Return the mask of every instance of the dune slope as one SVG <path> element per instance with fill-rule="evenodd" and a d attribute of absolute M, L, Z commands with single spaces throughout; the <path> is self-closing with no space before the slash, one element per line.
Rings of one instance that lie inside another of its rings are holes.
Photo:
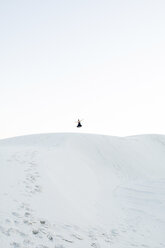
<path fill-rule="evenodd" d="M 127 248 L 136 247 L 165 248 L 165 227 L 165 135 L 146 135 L 127 137 L 123 138 L 99 135 L 58 133 L 60 134 L 46 134 L 25 136 L 2 140 L 0 142 L 0 248 L 70 248 L 86 248 L 90 247 L 101 248 Z"/>

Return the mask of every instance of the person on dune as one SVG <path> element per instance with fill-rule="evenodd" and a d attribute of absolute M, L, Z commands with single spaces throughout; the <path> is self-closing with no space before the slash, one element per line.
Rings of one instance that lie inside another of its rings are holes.
<path fill-rule="evenodd" d="M 77 124 L 78 122 L 77 127 L 77 128 L 82 127 L 81 121 L 83 121 L 78 119 Z"/>

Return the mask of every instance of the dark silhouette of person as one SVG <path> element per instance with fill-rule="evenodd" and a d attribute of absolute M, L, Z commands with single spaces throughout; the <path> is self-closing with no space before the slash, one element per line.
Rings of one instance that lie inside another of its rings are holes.
<path fill-rule="evenodd" d="M 81 121 L 78 119 L 77 124 L 78 122 L 77 127 L 77 128 L 82 127 Z"/>

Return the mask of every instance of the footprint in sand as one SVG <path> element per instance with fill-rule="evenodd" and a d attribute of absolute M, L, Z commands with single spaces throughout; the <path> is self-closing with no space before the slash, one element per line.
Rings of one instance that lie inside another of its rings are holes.
<path fill-rule="evenodd" d="M 97 243 L 92 243 L 91 246 L 95 248 L 100 248 L 100 245 Z"/>
<path fill-rule="evenodd" d="M 12 212 L 12 215 L 16 217 L 20 217 L 20 215 L 16 212 Z"/>
<path fill-rule="evenodd" d="M 20 248 L 21 247 L 19 243 L 15 242 L 14 242 L 10 244 L 12 248 Z"/>

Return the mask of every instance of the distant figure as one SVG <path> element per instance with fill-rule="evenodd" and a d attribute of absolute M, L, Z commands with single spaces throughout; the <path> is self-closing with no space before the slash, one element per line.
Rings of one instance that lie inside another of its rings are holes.
<path fill-rule="evenodd" d="M 82 126 L 81 122 L 78 118 L 77 124 L 78 122 L 77 127 L 78 128 L 82 127 Z"/>

